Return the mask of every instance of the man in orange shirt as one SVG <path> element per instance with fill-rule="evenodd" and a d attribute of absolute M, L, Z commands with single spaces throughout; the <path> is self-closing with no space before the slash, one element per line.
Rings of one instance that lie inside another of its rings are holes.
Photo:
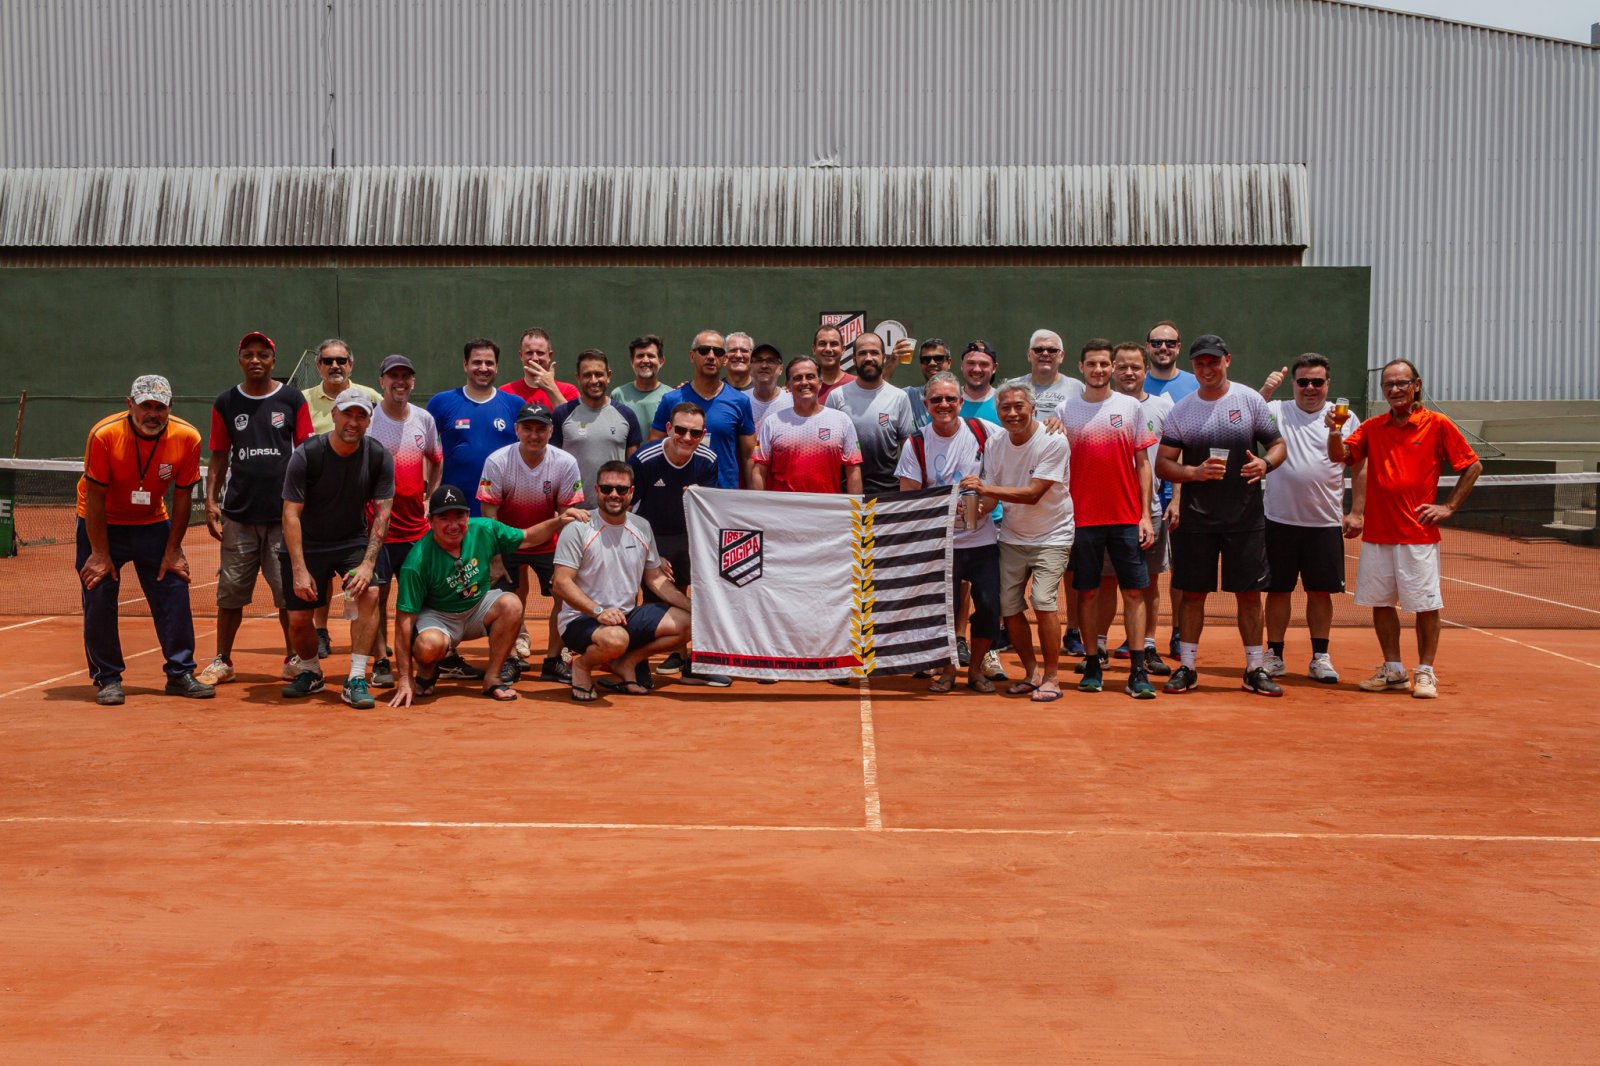
<path fill-rule="evenodd" d="M 1440 523 L 1454 514 L 1469 495 L 1483 465 L 1458 428 L 1448 418 L 1422 407 L 1422 377 L 1408 360 L 1393 360 L 1383 368 L 1380 383 L 1390 410 L 1363 422 L 1347 439 L 1341 438 L 1339 417 L 1331 408 L 1327 418 L 1329 460 L 1352 467 L 1366 459 L 1367 479 L 1364 500 L 1358 482 L 1350 513 L 1344 520 L 1344 536 L 1363 538 L 1354 602 L 1373 609 L 1374 626 L 1386 661 L 1372 677 L 1359 683 L 1365 691 L 1410 691 L 1416 699 L 1438 698 L 1434 665 L 1440 634 Z M 1408 677 L 1400 658 L 1400 621 L 1397 607 L 1415 612 L 1419 662 L 1413 679 Z M 1445 503 L 1435 503 L 1440 475 L 1446 466 L 1461 472 L 1456 485 Z"/>
<path fill-rule="evenodd" d="M 171 415 L 172 388 L 164 377 L 145 374 L 134 381 L 125 411 L 102 418 L 89 433 L 77 494 L 76 567 L 82 583 L 85 650 L 99 705 L 116 706 L 125 702 L 122 680 L 124 666 L 118 627 L 119 578 L 124 565 L 131 561 L 150 608 L 165 659 L 165 694 L 210 699 L 215 690 L 194 678 L 194 631 L 189 594 L 190 570 L 181 545 L 187 529 L 193 491 L 199 480 L 200 434 L 190 423 Z M 174 521 L 169 519 L 164 496 L 174 490 Z"/>

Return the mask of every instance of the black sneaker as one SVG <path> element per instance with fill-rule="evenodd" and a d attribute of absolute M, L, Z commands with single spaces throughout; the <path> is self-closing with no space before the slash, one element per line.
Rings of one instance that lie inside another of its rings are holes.
<path fill-rule="evenodd" d="M 1196 670 L 1187 666 L 1180 665 L 1172 673 L 1162 691 L 1168 694 L 1177 694 L 1186 692 L 1194 689 L 1198 686 L 1199 676 Z"/>
<path fill-rule="evenodd" d="M 1103 670 L 1109 663 L 1109 657 L 1105 651 L 1099 651 L 1095 657 L 1098 667 Z M 1084 661 L 1077 663 L 1074 669 L 1076 673 L 1085 674 L 1089 657 L 1086 656 Z"/>
<path fill-rule="evenodd" d="M 1143 669 L 1148 675 L 1166 677 L 1172 674 L 1172 668 L 1161 658 L 1157 649 L 1153 646 L 1144 648 L 1143 655 Z"/>
<path fill-rule="evenodd" d="M 970 665 L 970 647 L 966 637 L 957 637 L 957 648 L 958 662 L 960 667 L 965 668 Z"/>
<path fill-rule="evenodd" d="M 486 675 L 485 671 L 474 666 L 464 660 L 458 653 L 452 652 L 441 661 L 439 673 L 439 677 L 475 681 L 482 680 Z"/>
<path fill-rule="evenodd" d="M 570 666 L 558 656 L 547 657 L 542 660 L 539 678 L 542 681 L 566 684 L 571 684 L 571 675 Z"/>
<path fill-rule="evenodd" d="M 104 706 L 122 706 L 125 702 L 125 693 L 120 681 L 108 681 L 100 686 L 96 698 L 98 704 Z"/>
<path fill-rule="evenodd" d="M 1071 656 L 1083 656 L 1087 654 L 1087 650 L 1081 638 L 1080 631 L 1076 628 L 1069 627 L 1063 636 L 1062 653 Z"/>
<path fill-rule="evenodd" d="M 168 695 L 174 695 L 192 699 L 209 699 L 215 696 L 215 687 L 201 683 L 190 673 L 185 673 L 177 677 L 169 677 L 165 685 L 164 692 Z"/>
<path fill-rule="evenodd" d="M 1124 691 L 1134 699 L 1145 700 L 1155 699 L 1157 694 L 1155 689 L 1142 668 L 1135 666 L 1130 671 L 1129 678 Z"/>
<path fill-rule="evenodd" d="M 317 659 L 323 659 L 328 658 L 331 654 L 331 640 L 329 632 L 326 628 L 319 628 L 315 630 L 317 641 Z"/>
<path fill-rule="evenodd" d="M 1176 629 L 1172 633 L 1169 644 L 1169 657 L 1175 659 L 1181 659 L 1180 640 L 1180 634 Z"/>
<path fill-rule="evenodd" d="M 1259 666 L 1248 670 L 1244 673 L 1241 687 L 1245 690 L 1259 695 L 1271 697 L 1281 697 L 1284 689 L 1272 680 L 1265 666 Z"/>
<path fill-rule="evenodd" d="M 1092 693 L 1102 691 L 1103 686 L 1102 671 L 1103 664 L 1099 656 L 1089 656 L 1080 665 L 1083 676 L 1077 687 L 1079 691 Z"/>
<path fill-rule="evenodd" d="M 324 679 L 321 673 L 305 670 L 297 674 L 293 681 L 281 689 L 282 698 L 293 699 L 306 698 L 324 688 Z"/>
<path fill-rule="evenodd" d="M 673 652 L 657 667 L 656 672 L 665 676 L 676 676 L 682 673 L 685 667 L 685 659 L 679 652 Z"/>
<path fill-rule="evenodd" d="M 390 660 L 386 658 L 380 658 L 375 662 L 370 684 L 372 688 L 389 688 L 394 687 L 395 681 Z"/>
<path fill-rule="evenodd" d="M 680 681 L 687 684 L 698 684 L 713 687 L 729 687 L 733 683 L 730 676 L 698 671 L 690 664 L 685 664 L 680 675 Z"/>
<path fill-rule="evenodd" d="M 515 658 L 508 658 L 499 671 L 499 679 L 502 684 L 514 684 L 521 679 L 521 665 Z"/>

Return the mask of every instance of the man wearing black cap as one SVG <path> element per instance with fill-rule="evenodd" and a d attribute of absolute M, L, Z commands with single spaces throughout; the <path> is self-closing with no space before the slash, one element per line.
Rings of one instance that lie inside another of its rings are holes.
<path fill-rule="evenodd" d="M 1283 693 L 1264 667 L 1262 591 L 1269 585 L 1262 479 L 1285 460 L 1285 444 L 1265 402 L 1255 390 L 1230 383 L 1227 372 L 1232 359 L 1223 338 L 1209 334 L 1197 337 L 1188 354 L 1200 389 L 1175 405 L 1164 426 L 1157 462 L 1157 475 L 1185 485 L 1180 496 L 1178 519 L 1171 533 L 1173 586 L 1182 589 L 1179 654 L 1181 662 L 1163 689 L 1169 693 L 1183 693 L 1197 687 L 1196 659 L 1207 594 L 1218 589 L 1217 570 L 1220 556 L 1223 591 L 1236 594 L 1238 628 L 1245 647 L 1246 663 L 1242 687 L 1255 694 L 1277 697 Z"/>
<path fill-rule="evenodd" d="M 488 636 L 490 654 L 484 695 L 498 701 L 514 701 L 518 696 L 503 671 L 521 623 L 522 611 L 515 595 L 490 585 L 490 562 L 496 555 L 521 552 L 551 539 L 583 512 L 565 511 L 525 529 L 515 529 L 491 518 L 471 518 L 466 494 L 453 485 L 441 485 L 430 497 L 429 533 L 417 542 L 398 573 L 396 641 L 397 690 L 389 703 L 393 707 L 408 707 L 416 696 L 430 696 L 439 677 L 438 665 L 463 641 Z"/>
<path fill-rule="evenodd" d="M 781 352 L 773 344 L 761 343 L 754 348 L 751 357 L 751 370 L 752 384 L 746 395 L 750 402 L 753 424 L 758 428 L 769 412 L 789 398 L 778 382 L 783 366 Z"/>
<path fill-rule="evenodd" d="M 233 644 L 260 574 L 265 576 L 280 622 L 285 651 L 282 670 L 286 681 L 299 672 L 289 640 L 287 611 L 276 556 L 282 545 L 282 482 L 290 455 L 313 432 L 310 408 L 301 392 L 274 380 L 275 344 L 264 333 L 250 332 L 241 339 L 237 350 L 243 381 L 218 396 L 212 411 L 209 444 L 211 457 L 207 481 L 205 507 L 207 530 L 221 544 L 217 588 L 217 649 L 214 658 L 197 677 L 202 683 L 215 686 L 233 679 Z"/>

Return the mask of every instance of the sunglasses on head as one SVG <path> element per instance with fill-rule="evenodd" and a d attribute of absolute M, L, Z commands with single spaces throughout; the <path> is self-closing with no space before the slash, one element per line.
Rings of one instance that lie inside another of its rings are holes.
<path fill-rule="evenodd" d="M 632 485 L 614 485 L 598 484 L 596 487 L 596 492 L 601 495 L 614 495 L 619 496 L 626 495 L 631 489 Z"/>
<path fill-rule="evenodd" d="M 700 345 L 693 348 L 694 353 L 702 356 L 709 355 L 724 356 L 726 353 L 723 347 L 707 345 Z"/>
<path fill-rule="evenodd" d="M 691 439 L 699 439 L 703 437 L 706 431 L 702 428 L 698 429 L 688 427 L 676 424 L 672 424 L 671 428 L 674 434 Z"/>

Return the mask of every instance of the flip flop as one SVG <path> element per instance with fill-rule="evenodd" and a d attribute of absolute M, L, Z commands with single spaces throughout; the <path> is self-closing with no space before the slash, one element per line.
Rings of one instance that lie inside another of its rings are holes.
<path fill-rule="evenodd" d="M 649 694 L 650 690 L 636 682 L 610 678 L 595 679 L 597 685 L 608 692 L 618 695 L 644 695 Z"/>
<path fill-rule="evenodd" d="M 928 692 L 935 694 L 947 694 L 952 692 L 954 687 L 954 680 L 942 677 L 937 678 L 929 685 Z"/>
<path fill-rule="evenodd" d="M 1030 698 L 1032 702 L 1052 702 L 1061 699 L 1064 694 L 1060 691 L 1051 691 L 1040 689 L 1035 691 Z"/>
<path fill-rule="evenodd" d="M 1007 689 L 1007 694 L 1012 695 L 1024 695 L 1037 690 L 1040 686 L 1025 679 L 1012 683 Z"/>
<path fill-rule="evenodd" d="M 588 687 L 576 685 L 571 685 L 570 699 L 575 702 L 595 702 L 598 698 L 593 687 Z"/>
<path fill-rule="evenodd" d="M 976 680 L 969 680 L 965 683 L 965 687 L 974 692 L 981 694 L 994 694 L 997 690 L 993 683 L 984 678 L 980 678 Z"/>
<path fill-rule="evenodd" d="M 415 696 L 424 697 L 433 695 L 436 686 L 439 679 L 437 673 L 430 677 L 425 677 L 419 673 L 413 678 L 413 692 Z"/>
<path fill-rule="evenodd" d="M 482 696 L 501 702 L 509 702 L 520 698 L 510 683 L 499 682 L 482 689 Z"/>

